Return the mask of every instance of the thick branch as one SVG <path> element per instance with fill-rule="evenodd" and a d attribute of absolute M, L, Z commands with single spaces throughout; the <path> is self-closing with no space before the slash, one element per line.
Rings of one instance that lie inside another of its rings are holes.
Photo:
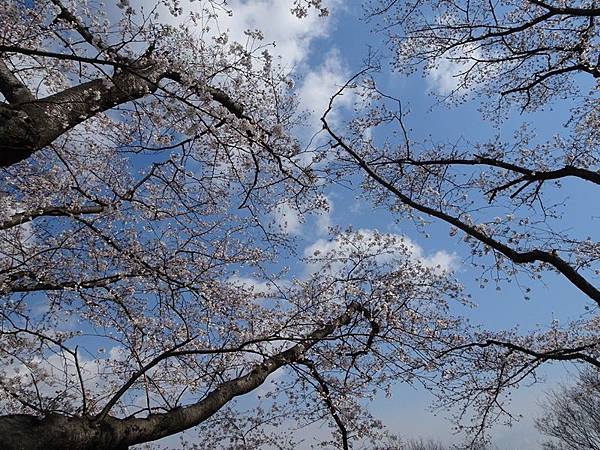
<path fill-rule="evenodd" d="M 330 335 L 339 328 L 349 323 L 356 312 L 362 308 L 356 304 L 351 304 L 346 312 L 321 328 L 309 334 L 302 341 L 285 351 L 264 360 L 261 364 L 257 365 L 247 374 L 224 383 L 219 386 L 198 403 L 163 414 L 152 415 L 144 419 L 131 419 L 124 421 L 127 431 L 127 444 L 131 445 L 158 439 L 183 431 L 197 425 L 207 419 L 235 397 L 249 392 L 260 386 L 270 374 L 283 366 L 302 360 L 307 351 L 320 341 Z"/>
<path fill-rule="evenodd" d="M 18 79 L 4 62 L 0 59 L 0 92 L 10 104 L 33 101 L 34 97 L 28 88 Z"/>
<path fill-rule="evenodd" d="M 555 14 L 565 15 L 572 16 L 589 17 L 593 17 L 600 16 L 600 8 L 590 7 L 592 8 L 579 8 L 566 6 L 562 7 L 556 7 L 549 4 L 540 0 L 528 0 L 529 2 L 537 5 Z"/>
<path fill-rule="evenodd" d="M 235 397 L 248 393 L 263 384 L 269 375 L 285 365 L 302 361 L 307 351 L 341 327 L 349 324 L 356 313 L 362 311 L 362 307 L 352 302 L 344 313 L 301 339 L 299 343 L 280 353 L 265 359 L 262 363 L 256 365 L 246 374 L 220 384 L 199 402 L 161 414 L 152 414 L 145 418 L 135 418 L 119 419 L 109 416 L 96 418 L 55 415 L 42 418 L 26 415 L 12 415 L 0 417 L 0 447 L 4 450 L 56 450 L 70 448 L 81 450 L 103 449 L 110 450 L 120 450 L 132 445 L 151 441 L 175 434 L 195 426 L 209 418 Z"/>
<path fill-rule="evenodd" d="M 126 392 L 135 384 L 137 380 L 161 362 L 169 358 L 190 355 L 207 355 L 216 354 L 237 353 L 249 350 L 245 349 L 253 344 L 268 342 L 274 340 L 269 337 L 265 337 L 246 341 L 237 346 L 233 347 L 198 349 L 181 349 L 194 340 L 190 338 L 174 346 L 170 349 L 159 354 L 135 372 L 108 401 L 96 417 L 97 420 L 101 420 L 105 417 L 107 417 L 112 409 Z"/>
<path fill-rule="evenodd" d="M 150 59 L 139 60 L 134 66 L 121 62 L 52 53 L 28 49 L 0 46 L 0 51 L 12 51 L 24 54 L 32 54 L 55 58 L 65 58 L 92 64 L 107 64 L 113 66 L 117 72 L 110 78 L 99 78 L 70 88 L 45 98 L 22 104 L 8 105 L 0 104 L 0 167 L 7 167 L 26 159 L 35 152 L 49 145 L 57 138 L 77 125 L 94 116 L 116 106 L 140 99 L 158 89 L 160 81 L 167 78 L 181 83 L 184 78 L 181 74 L 160 66 Z M 248 118 L 244 113 L 243 108 L 220 89 L 210 86 L 205 86 L 211 98 L 239 118 Z M 202 86 L 191 86 L 192 90 L 200 93 Z"/>
<path fill-rule="evenodd" d="M 160 69 L 150 64 L 148 66 L 137 68 L 135 72 L 126 71 L 118 72 L 110 79 L 97 79 L 65 90 L 37 101 L 16 106 L 0 107 L 0 166 L 6 167 L 28 158 L 36 151 L 48 145 L 65 132 L 95 115 L 127 102 L 138 99 L 156 90 L 160 75 Z"/>

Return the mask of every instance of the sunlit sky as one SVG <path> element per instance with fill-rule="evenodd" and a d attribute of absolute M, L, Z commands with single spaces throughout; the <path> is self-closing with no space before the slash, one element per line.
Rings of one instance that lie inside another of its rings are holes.
<path fill-rule="evenodd" d="M 443 66 L 437 71 L 424 76 L 418 73 L 408 78 L 391 70 L 384 34 L 371 32 L 372 25 L 362 20 L 361 0 L 329 0 L 330 16 L 323 18 L 313 16 L 300 20 L 290 14 L 291 0 L 232 0 L 230 5 L 234 15 L 221 21 L 222 31 L 229 30 L 233 36 L 241 36 L 244 29 L 262 29 L 266 42 L 277 42 L 270 50 L 291 73 L 296 82 L 300 108 L 311 112 L 308 126 L 298 132 L 306 139 L 320 128 L 319 119 L 331 96 L 348 78 L 361 69 L 369 51 L 380 54 L 382 66 L 378 79 L 382 88 L 402 100 L 403 107 L 410 112 L 405 121 L 416 139 L 429 138 L 434 141 L 455 142 L 490 139 L 493 135 L 510 136 L 523 119 L 530 120 L 542 135 L 554 133 L 566 119 L 569 104 L 555 104 L 551 110 L 524 117 L 516 111 L 505 121 L 495 125 L 483 120 L 479 111 L 480 101 L 474 97 L 459 107 L 447 104 L 433 94 L 442 94 L 453 87 L 452 66 Z M 579 316 L 586 305 L 583 295 L 558 276 L 547 274 L 542 282 L 534 283 L 526 279 L 520 281 L 533 290 L 528 301 L 516 282 L 499 286 L 501 290 L 493 283 L 481 289 L 477 280 L 479 273 L 467 260 L 469 249 L 457 239 L 449 237 L 448 225 L 434 222 L 428 229 L 429 237 L 418 232 L 411 223 L 397 222 L 387 211 L 376 209 L 363 198 L 358 198 L 358 190 L 336 186 L 325 190 L 331 205 L 329 214 L 300 223 L 291 211 L 281 211 L 280 221 L 287 223 L 288 232 L 297 237 L 300 256 L 308 248 L 326 242 L 328 226 L 335 225 L 360 229 L 373 229 L 406 235 L 420 247 L 422 258 L 437 258 L 453 267 L 478 307 L 472 310 L 460 310 L 471 318 L 472 322 L 493 329 L 519 328 L 525 330 L 537 325 L 549 324 L 553 319 L 565 320 Z M 445 443 L 458 442 L 460 438 L 453 434 L 451 423 L 445 419 L 446 411 L 431 412 L 428 408 L 432 400 L 430 394 L 416 386 L 398 385 L 394 391 L 392 399 L 378 398 L 370 408 L 392 431 L 407 438 L 432 438 Z M 511 428 L 496 427 L 493 432 L 493 442 L 500 450 L 540 448 L 541 438 L 533 425 L 533 419 L 542 414 L 539 404 L 544 392 L 559 382 L 566 382 L 575 372 L 572 367 L 557 364 L 546 369 L 547 382 L 530 388 L 524 387 L 515 393 L 511 410 L 517 415 L 522 413 L 523 419 Z M 559 195 L 569 203 L 564 228 L 576 227 L 583 217 L 593 225 L 580 184 L 569 181 Z M 352 105 L 352 97 L 341 99 L 333 124 L 341 126 Z M 300 271 L 302 265 L 292 258 L 287 264 Z M 254 394 L 249 394 L 244 401 L 252 402 Z M 593 231 L 582 229 L 584 235 Z"/>

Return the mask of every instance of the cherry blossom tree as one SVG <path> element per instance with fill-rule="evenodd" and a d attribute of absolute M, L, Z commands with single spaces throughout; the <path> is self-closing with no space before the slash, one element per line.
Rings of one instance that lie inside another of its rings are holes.
<path fill-rule="evenodd" d="M 336 92 L 321 120 L 339 161 L 330 174 L 362 173 L 365 188 L 375 202 L 397 213 L 398 220 L 411 219 L 424 230 L 431 219 L 449 224 L 449 234 L 462 240 L 469 247 L 473 263 L 480 271 L 479 284 L 495 283 L 500 290 L 505 282 L 524 282 L 523 295 L 528 300 L 533 294 L 524 279 L 541 280 L 548 274 L 558 274 L 573 286 L 573 295 L 566 299 L 581 318 L 565 325 L 554 323 L 547 328 L 527 335 L 513 331 L 483 333 L 467 347 L 496 348 L 499 366 L 521 354 L 519 382 L 535 376 L 535 368 L 545 361 L 575 361 L 596 370 L 600 367 L 597 313 L 600 299 L 598 283 L 600 247 L 591 211 L 588 224 L 566 227 L 563 221 L 571 212 L 564 190 L 574 186 L 593 198 L 595 185 L 600 184 L 598 142 L 598 79 L 600 67 L 599 40 L 595 22 L 599 12 L 593 2 L 500 1 L 367 1 L 365 14 L 390 42 L 394 69 L 407 75 L 420 70 L 425 77 L 440 77 L 440 70 L 447 79 L 438 94 L 446 105 L 479 101 L 483 117 L 498 125 L 506 117 L 522 114 L 523 123 L 509 139 L 497 137 L 471 143 L 466 139 L 450 143 L 415 139 L 399 94 L 379 89 L 377 64 L 372 64 Z M 478 419 L 471 430 L 478 434 L 486 419 L 501 417 L 503 408 L 496 396 L 515 381 L 514 373 L 499 371 L 495 380 L 478 386 L 489 393 L 473 405 Z M 331 122 L 329 114 L 339 95 L 353 89 L 361 99 L 359 111 L 345 128 Z M 534 114 L 561 102 L 559 108 L 572 109 L 563 129 L 551 135 L 539 135 Z"/>
<path fill-rule="evenodd" d="M 465 324 L 448 313 L 448 301 L 464 301 L 461 289 L 450 273 L 415 257 L 412 246 L 400 236 L 349 230 L 334 231 L 328 249 L 308 256 L 308 273 L 295 276 L 277 262 L 293 254 L 293 243 L 272 217 L 283 204 L 301 215 L 326 207 L 314 169 L 324 155 L 307 151 L 290 135 L 297 119 L 287 77 L 276 65 L 258 30 L 247 31 L 241 43 L 219 29 L 220 18 L 233 13 L 225 1 L 206 0 L 185 11 L 177 0 L 134 5 L 122 0 L 113 11 L 94 1 L 6 0 L 0 10 L 0 295 L 0 447 L 4 449 L 127 449 L 196 427 L 202 438 L 192 448 L 295 448 L 299 438 L 289 431 L 320 421 L 331 425 L 332 437 L 323 444 L 349 449 L 354 442 L 375 439 L 382 425 L 364 407 L 380 388 L 389 390 L 394 381 L 407 381 L 460 393 L 471 388 L 460 380 L 472 374 L 470 348 L 458 354 L 449 350 L 469 342 Z M 328 12 L 319 0 L 296 1 L 291 12 L 299 18 Z M 235 399 L 245 395 L 251 407 Z"/>
<path fill-rule="evenodd" d="M 460 286 L 448 271 L 417 257 L 410 242 L 402 236 L 348 229 L 333 230 L 327 246 L 306 256 L 303 274 L 284 268 L 280 261 L 297 257 L 293 241 L 274 217 L 280 209 L 293 210 L 301 219 L 328 206 L 321 190 L 327 176 L 358 168 L 367 175 L 365 187 L 377 202 L 419 221 L 421 213 L 451 223 L 451 234 L 462 232 L 475 257 L 495 258 L 481 268 L 499 280 L 523 271 L 537 278 L 546 269 L 559 272 L 593 302 L 600 302 L 593 280 L 598 244 L 555 229 L 561 205 L 547 204 L 543 196 L 549 185 L 569 178 L 597 184 L 595 92 L 583 96 L 569 124 L 571 132 L 539 144 L 523 130 L 514 143 L 495 141 L 461 149 L 411 141 L 396 99 L 381 92 L 366 71 L 335 95 L 322 120 L 334 148 L 307 149 L 293 136 L 299 117 L 291 82 L 270 53 L 260 30 L 247 30 L 241 40 L 221 31 L 220 22 L 234 12 L 224 0 L 203 0 L 186 9 L 176 0 L 138 3 L 121 0 L 112 10 L 93 0 L 7 0 L 0 12 L 0 203 L 0 359 L 0 447 L 8 449 L 125 449 L 195 428 L 202 438 L 181 447 L 200 448 L 296 448 L 301 439 L 293 430 L 316 423 L 328 423 L 333 433 L 320 444 L 347 449 L 358 443 L 367 446 L 386 434 L 365 405 L 379 392 L 400 381 L 423 385 L 438 396 L 441 406 L 460 405 L 458 417 L 476 441 L 488 425 L 508 415 L 503 399 L 548 360 L 582 361 L 597 367 L 597 316 L 527 335 L 474 329 L 450 312 L 449 302 L 466 302 Z M 522 13 L 519 4 L 388 2 L 368 11 L 373 20 L 387 17 L 398 68 L 409 71 L 425 61 L 426 72 L 447 57 L 461 69 L 450 99 L 464 99 L 466 87 L 497 94 L 502 106 L 536 110 L 562 94 L 557 80 L 571 80 L 571 93 L 580 93 L 580 77 L 595 77 L 594 5 L 563 6 L 532 2 Z M 365 113 L 339 133 L 328 119 L 338 94 L 356 85 Z M 325 1 L 295 0 L 289 12 L 299 19 L 328 13 Z M 373 129 L 398 125 L 402 142 L 381 143 Z M 520 46 L 535 45 L 529 55 Z"/>

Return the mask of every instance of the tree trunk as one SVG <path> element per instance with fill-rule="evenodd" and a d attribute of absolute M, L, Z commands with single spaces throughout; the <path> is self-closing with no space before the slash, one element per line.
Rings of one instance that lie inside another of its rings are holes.
<path fill-rule="evenodd" d="M 52 415 L 41 419 L 27 415 L 12 415 L 0 417 L 0 449 L 6 450 L 125 450 L 129 447 L 121 440 L 123 436 L 119 432 L 119 421 L 115 419 L 94 423 L 91 419 L 81 418 L 73 418 L 60 415 Z"/>

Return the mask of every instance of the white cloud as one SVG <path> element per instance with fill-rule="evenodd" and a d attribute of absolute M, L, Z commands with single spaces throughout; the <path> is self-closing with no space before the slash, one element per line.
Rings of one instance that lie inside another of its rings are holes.
<path fill-rule="evenodd" d="M 294 6 L 294 0 L 232 0 L 226 7 L 219 11 L 216 21 L 210 24 L 210 32 L 199 31 L 203 39 L 225 32 L 231 41 L 246 42 L 248 37 L 243 33 L 247 30 L 259 30 L 265 38 L 257 45 L 264 45 L 276 61 L 280 63 L 284 72 L 296 76 L 302 80 L 297 90 L 300 111 L 308 111 L 310 115 L 309 123 L 311 135 L 321 129 L 320 118 L 326 108 L 331 97 L 349 79 L 349 72 L 344 65 L 338 50 L 333 49 L 324 55 L 323 63 L 314 69 L 308 64 L 312 44 L 317 39 L 329 36 L 335 16 L 335 10 L 346 7 L 341 0 L 329 0 L 327 6 L 332 12 L 331 16 L 320 17 L 314 10 L 301 20 L 293 15 L 291 10 Z M 176 18 L 170 16 L 164 7 L 160 8 L 162 22 L 174 24 L 184 21 L 190 11 L 200 12 L 201 2 L 182 2 L 183 14 Z M 348 92 L 336 100 L 336 109 L 329 117 L 334 122 L 340 108 L 351 106 L 355 96 Z M 131 1 L 134 10 L 139 11 L 142 4 L 141 0 Z M 115 9 L 115 14 L 120 15 L 122 11 Z"/>
<path fill-rule="evenodd" d="M 427 79 L 431 88 L 441 94 L 448 95 L 457 89 L 459 84 L 459 79 L 455 76 L 460 70 L 461 66 L 455 62 L 445 58 L 435 66 L 428 69 Z"/>
<path fill-rule="evenodd" d="M 469 70 L 481 53 L 478 48 L 467 48 L 463 47 L 458 47 L 435 62 L 435 64 L 427 68 L 427 79 L 429 84 L 432 89 L 443 95 L 455 94 L 466 94 L 466 89 L 463 84 L 465 80 L 464 73 Z"/>
<path fill-rule="evenodd" d="M 236 275 L 229 277 L 228 281 L 232 284 L 237 286 L 241 286 L 252 291 L 255 294 L 261 294 L 268 295 L 276 292 L 277 288 L 274 283 L 267 281 L 261 280 L 251 277 Z"/>
<path fill-rule="evenodd" d="M 383 241 L 376 236 L 390 237 L 394 243 L 392 247 L 386 247 L 382 253 L 377 255 L 376 260 L 380 263 L 390 262 L 399 256 L 407 255 L 414 260 L 419 262 L 425 266 L 444 272 L 454 271 L 457 267 L 458 263 L 456 256 L 441 250 L 429 255 L 424 252 L 423 248 L 407 237 L 399 234 L 389 233 L 382 234 L 373 229 L 360 229 L 356 233 L 362 235 L 362 240 L 365 244 L 366 249 L 372 248 L 377 252 L 377 245 L 383 245 Z M 308 258 L 318 255 L 323 255 L 333 251 L 339 252 L 343 254 L 350 254 L 354 249 L 354 243 L 351 245 L 344 241 L 339 239 L 327 240 L 322 238 L 317 240 L 312 244 L 305 248 L 304 252 L 304 256 Z M 322 265 L 317 262 L 311 262 L 307 264 L 307 273 L 314 273 L 319 270 Z"/>
<path fill-rule="evenodd" d="M 210 29 L 198 29 L 203 39 L 223 33 L 227 33 L 230 39 L 243 43 L 249 38 L 243 33 L 247 30 L 260 30 L 264 37 L 263 44 L 276 44 L 268 50 L 272 55 L 281 59 L 281 64 L 290 72 L 307 57 L 313 40 L 327 35 L 330 29 L 331 17 L 320 17 L 314 10 L 301 20 L 293 14 L 294 0 L 230 0 L 223 8 L 214 7 L 210 12 L 217 15 L 215 22 L 209 20 L 200 26 L 208 25 Z M 185 1 L 180 4 L 182 11 L 176 18 L 168 13 L 168 9 L 164 6 L 159 7 L 160 19 L 163 23 L 177 24 L 186 21 L 191 12 L 198 14 L 202 17 L 208 17 L 202 10 L 207 6 L 202 2 Z M 135 11 L 149 10 L 148 4 L 142 0 L 136 0 L 130 2 Z M 122 11 L 112 7 L 111 16 L 115 18 L 121 17 Z M 328 5 L 331 9 L 340 0 L 332 0 Z"/>
<path fill-rule="evenodd" d="M 308 73 L 304 76 L 303 81 L 298 91 L 299 105 L 301 110 L 305 110 L 311 113 L 310 120 L 311 129 L 316 132 L 321 128 L 320 118 L 327 108 L 331 97 L 348 81 L 349 73 L 347 69 L 344 65 L 339 52 L 337 49 L 333 49 L 324 55 L 324 62 L 322 66 L 316 70 Z M 335 109 L 330 113 L 329 118 L 332 123 L 339 118 L 340 109 L 351 107 L 355 101 L 355 96 L 351 90 L 347 90 L 344 94 L 336 98 L 335 105 Z"/>
<path fill-rule="evenodd" d="M 421 259 L 427 266 L 437 268 L 439 267 L 442 271 L 454 270 L 457 268 L 458 264 L 457 258 L 455 254 L 451 254 L 444 251 L 443 250 L 435 252 L 435 253 L 429 256 L 423 257 L 422 248 L 418 247 L 420 251 L 417 259 Z"/>
<path fill-rule="evenodd" d="M 288 203 L 284 203 L 278 207 L 274 210 L 273 215 L 275 222 L 285 233 L 295 235 L 300 233 L 301 227 L 301 222 L 299 212 Z"/>
<path fill-rule="evenodd" d="M 330 17 L 320 17 L 316 14 L 309 14 L 306 18 L 299 19 L 292 14 L 293 0 L 235 0 L 229 5 L 234 14 L 230 17 L 224 17 L 221 23 L 221 27 L 229 29 L 235 39 L 242 40 L 244 30 L 259 29 L 264 35 L 264 43 L 275 42 L 276 46 L 269 51 L 281 59 L 283 66 L 291 71 L 299 64 L 303 62 L 308 55 L 311 42 L 316 38 L 328 35 Z"/>
<path fill-rule="evenodd" d="M 349 71 L 345 66 L 339 51 L 335 48 L 328 51 L 323 57 L 323 63 L 314 69 L 307 66 L 313 40 L 329 35 L 333 19 L 329 17 L 320 17 L 313 13 L 304 18 L 299 19 L 291 14 L 293 0 L 260 0 L 256 1 L 236 0 L 231 3 L 232 16 L 223 18 L 220 26 L 230 31 L 234 39 L 245 40 L 243 30 L 258 29 L 264 34 L 264 43 L 275 42 L 275 47 L 269 48 L 269 52 L 279 58 L 284 70 L 301 76 L 302 81 L 297 90 L 300 111 L 310 112 L 310 128 L 313 133 L 321 128 L 320 118 L 326 109 L 331 97 L 349 79 Z M 336 108 L 329 117 L 333 122 L 339 115 L 339 109 L 352 106 L 355 96 L 349 91 L 336 99 Z M 333 0 L 327 5 L 330 9 L 340 6 L 338 0 Z"/>

